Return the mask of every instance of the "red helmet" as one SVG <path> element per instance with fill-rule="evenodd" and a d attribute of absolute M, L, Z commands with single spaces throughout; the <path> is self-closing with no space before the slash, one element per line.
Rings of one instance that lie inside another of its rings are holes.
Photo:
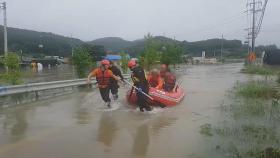
<path fill-rule="evenodd" d="M 134 66 L 136 66 L 136 61 L 134 60 L 130 60 L 128 63 L 128 67 L 131 68 Z"/>
<path fill-rule="evenodd" d="M 110 65 L 110 62 L 107 60 L 102 60 L 101 63 L 101 65 Z"/>

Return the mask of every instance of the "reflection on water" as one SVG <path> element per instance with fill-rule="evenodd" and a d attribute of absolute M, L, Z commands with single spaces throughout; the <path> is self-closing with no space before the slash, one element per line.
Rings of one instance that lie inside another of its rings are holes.
<path fill-rule="evenodd" d="M 116 134 L 115 134 L 117 130 L 116 122 L 114 120 L 111 114 L 112 113 L 103 113 L 100 119 L 98 131 L 97 136 L 98 134 L 98 138 L 97 140 L 105 145 L 105 146 L 110 147 L 112 146 L 112 141 L 113 143 Z"/>
<path fill-rule="evenodd" d="M 155 120 L 153 124 L 152 123 L 153 134 L 158 135 L 160 132 L 162 130 L 166 128 L 167 128 L 173 124 L 174 124 L 177 119 L 178 118 L 172 117 L 168 117 L 160 116 L 159 118 Z"/>
<path fill-rule="evenodd" d="M 77 123 L 80 124 L 89 124 L 92 118 L 91 119 L 91 115 L 88 110 L 90 109 L 87 108 L 78 108 L 76 112 Z"/>
<path fill-rule="evenodd" d="M 135 136 L 133 145 L 132 149 L 132 153 L 137 156 L 145 156 L 147 152 L 149 145 L 150 142 L 148 130 L 148 125 L 146 124 L 142 124 L 144 125 L 140 125 L 137 129 L 136 136 Z"/>
<path fill-rule="evenodd" d="M 15 142 L 20 140 L 23 139 L 28 128 L 27 111 L 28 110 L 24 108 L 20 108 L 16 110 L 14 109 L 10 109 L 12 110 L 8 113 L 2 113 L 1 111 L 4 109 L 0 108 L 0 118 L 2 126 L 2 131 L 9 134 L 7 135 L 10 137 L 6 137 L 5 140 L 9 142 Z M 0 132 L 0 138 L 3 136 Z M 1 143 L 1 138 L 0 140 L 0 145 Z"/>
<path fill-rule="evenodd" d="M 20 110 L 22 111 L 16 111 L 15 114 L 15 121 L 11 129 L 11 134 L 13 137 L 12 136 L 13 141 L 15 141 L 23 138 L 26 130 L 27 130 L 28 126 L 28 123 L 26 117 L 26 111 L 24 110 Z"/>
<path fill-rule="evenodd" d="M 23 79 L 25 83 L 29 83 L 44 82 L 52 81 L 63 80 L 73 79 L 77 78 L 73 67 L 72 65 L 63 64 L 54 67 L 48 68 L 44 68 L 43 70 L 39 71 L 36 69 L 29 68 L 29 67 L 22 70 L 24 78 L 25 79 Z"/>

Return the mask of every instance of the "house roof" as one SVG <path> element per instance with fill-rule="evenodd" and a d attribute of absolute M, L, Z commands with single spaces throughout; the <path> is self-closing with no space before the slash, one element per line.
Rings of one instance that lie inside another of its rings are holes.
<path fill-rule="evenodd" d="M 106 55 L 106 57 L 105 58 L 109 60 L 121 60 L 121 56 L 119 55 Z"/>

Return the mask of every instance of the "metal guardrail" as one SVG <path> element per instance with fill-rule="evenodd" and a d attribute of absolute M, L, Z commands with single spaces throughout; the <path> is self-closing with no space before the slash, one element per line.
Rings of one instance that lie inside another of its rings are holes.
<path fill-rule="evenodd" d="M 0 96 L 5 96 L 15 94 L 26 93 L 42 91 L 46 90 L 62 88 L 69 87 L 74 87 L 78 86 L 85 85 L 87 84 L 87 80 L 86 78 L 84 79 L 67 80 L 57 81 L 48 82 L 34 83 L 27 84 L 12 86 L 0 87 Z M 125 73 L 124 78 L 128 78 L 129 76 L 130 75 L 126 74 Z M 95 84 L 96 82 L 96 80 L 92 80 L 92 83 Z"/>

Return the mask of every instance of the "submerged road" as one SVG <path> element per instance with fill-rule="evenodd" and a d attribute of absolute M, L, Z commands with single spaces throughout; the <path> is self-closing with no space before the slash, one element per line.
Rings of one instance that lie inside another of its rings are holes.
<path fill-rule="evenodd" d="M 216 121 L 219 117 L 219 110 L 217 110 L 223 102 L 226 93 L 234 84 L 238 80 L 242 81 L 246 80 L 247 76 L 243 74 L 239 73 L 243 64 L 227 64 L 225 65 L 195 66 L 187 66 L 181 74 L 182 87 L 186 90 L 186 96 L 182 103 L 174 108 L 164 109 L 156 109 L 150 113 L 141 113 L 128 105 L 124 98 L 127 88 L 121 88 L 120 93 L 120 100 L 113 103 L 113 109 L 109 110 L 105 108 L 103 103 L 100 98 L 98 91 L 83 91 L 33 103 L 4 108 L 0 108 L 0 158 L 104 158 L 123 158 L 144 157 L 153 158 L 157 157 L 166 158 L 197 157 L 202 156 L 212 157 L 207 153 L 201 153 L 202 145 L 208 142 L 203 136 L 199 134 L 200 126 L 206 122 Z"/>

